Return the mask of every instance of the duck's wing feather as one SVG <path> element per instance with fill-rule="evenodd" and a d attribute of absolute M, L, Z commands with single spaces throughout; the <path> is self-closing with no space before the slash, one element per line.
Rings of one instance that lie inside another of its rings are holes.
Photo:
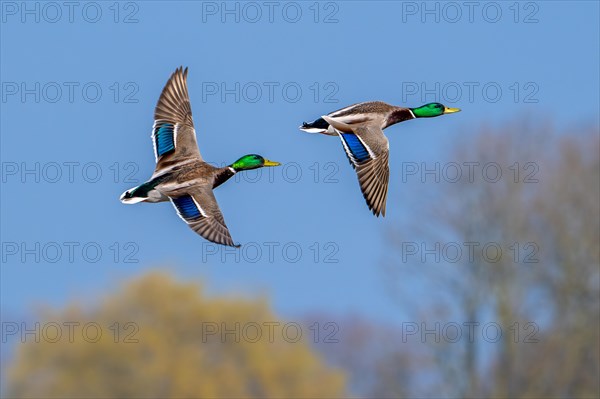
<path fill-rule="evenodd" d="M 233 240 L 226 225 L 211 187 L 196 187 L 187 194 L 176 198 L 170 198 L 178 214 L 185 223 L 199 235 L 212 242 L 228 246 L 239 247 L 239 245 L 234 244 Z"/>
<path fill-rule="evenodd" d="M 152 131 L 152 138 L 157 165 L 155 173 L 173 164 L 192 159 L 202 160 L 197 143 L 187 85 L 187 67 L 184 71 L 181 67 L 173 73 L 163 89 L 155 109 L 154 119 L 155 119 Z"/>
<path fill-rule="evenodd" d="M 357 174 L 361 190 L 369 208 L 375 216 L 385 215 L 389 176 L 389 143 L 381 128 L 372 123 L 350 124 L 344 123 L 327 116 L 322 117 L 335 128 L 341 140 L 346 153 Z"/>

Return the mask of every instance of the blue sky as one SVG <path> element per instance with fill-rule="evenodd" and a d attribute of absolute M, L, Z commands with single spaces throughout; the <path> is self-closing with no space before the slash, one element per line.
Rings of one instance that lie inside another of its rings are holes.
<path fill-rule="evenodd" d="M 599 123 L 599 30 L 597 2 L 536 2 L 478 3 L 471 16 L 467 8 L 427 2 L 437 15 L 424 13 L 422 2 L 286 2 L 270 11 L 261 1 L 249 6 L 228 2 L 234 14 L 224 13 L 222 2 L 121 2 L 117 10 L 112 2 L 98 2 L 100 12 L 86 3 L 56 11 L 40 3 L 27 3 L 33 13 L 25 13 L 21 2 L 2 2 L 1 49 L 1 98 L 2 222 L 1 311 L 4 319 L 20 317 L 36 304 L 62 305 L 69 300 L 89 301 L 113 289 L 120 280 L 155 267 L 167 267 L 183 278 L 203 278 L 212 293 L 267 293 L 279 313 L 289 315 L 317 310 L 335 313 L 352 312 L 395 324 L 406 314 L 385 292 L 381 262 L 387 250 L 386 229 L 409 217 L 414 199 L 400 175 L 402 162 L 445 161 L 447 146 L 465 140 L 470 129 L 483 124 L 500 124 L 527 115 L 537 121 L 550 121 L 561 127 Z M 230 163 L 246 153 L 257 153 L 286 165 L 230 181 L 215 192 L 234 240 L 246 246 L 237 262 L 235 255 L 204 241 L 185 226 L 169 203 L 126 206 L 118 201 L 120 193 L 151 176 L 154 166 L 150 132 L 154 107 L 167 78 L 180 65 L 190 67 L 188 81 L 199 146 L 205 159 L 218 164 Z M 377 219 L 368 211 L 338 139 L 301 133 L 296 126 L 351 103 L 375 99 L 414 107 L 435 100 L 463 108 L 463 112 L 435 119 L 412 121 L 389 128 L 391 176 L 386 219 Z"/>

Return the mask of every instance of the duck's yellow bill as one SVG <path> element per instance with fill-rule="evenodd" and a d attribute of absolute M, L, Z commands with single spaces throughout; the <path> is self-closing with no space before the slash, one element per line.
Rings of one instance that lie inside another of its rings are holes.
<path fill-rule="evenodd" d="M 445 107 L 444 112 L 444 114 L 455 113 L 455 112 L 459 112 L 462 110 L 459 108 L 455 108 Z"/>
<path fill-rule="evenodd" d="M 270 167 L 282 165 L 278 162 L 270 161 L 271 160 L 265 159 L 264 164 L 265 167 Z"/>

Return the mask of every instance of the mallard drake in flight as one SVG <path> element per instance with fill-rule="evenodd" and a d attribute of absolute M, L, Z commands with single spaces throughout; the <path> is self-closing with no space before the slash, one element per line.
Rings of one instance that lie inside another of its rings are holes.
<path fill-rule="evenodd" d="M 180 67 L 173 73 L 162 91 L 155 110 L 154 123 L 151 134 L 156 161 L 156 168 L 150 180 L 123 193 L 120 198 L 123 203 L 130 204 L 141 202 L 160 202 L 170 200 L 181 218 L 197 233 L 208 240 L 220 244 L 237 247 L 233 241 L 212 190 L 225 182 L 238 172 L 257 168 L 281 165 L 255 154 L 245 155 L 232 164 L 221 168 L 214 167 L 204 161 L 198 149 L 187 86 L 187 70 Z"/>
<path fill-rule="evenodd" d="M 395 106 L 379 101 L 354 104 L 330 113 L 310 123 L 304 123 L 299 128 L 305 132 L 339 136 L 349 160 L 357 174 L 361 190 L 369 208 L 375 216 L 385 215 L 389 176 L 389 143 L 387 138 L 383 133 L 383 129 L 400 122 L 417 118 L 435 117 L 440 115 L 458 112 L 460 108 L 450 108 L 438 103 L 429 103 L 417 108 L 406 108 Z"/>

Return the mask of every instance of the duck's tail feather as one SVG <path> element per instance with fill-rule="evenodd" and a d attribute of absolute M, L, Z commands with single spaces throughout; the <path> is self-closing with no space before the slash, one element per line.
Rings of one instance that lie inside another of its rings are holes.
<path fill-rule="evenodd" d="M 145 183 L 141 185 L 128 190 L 123 193 L 120 197 L 121 202 L 127 204 L 132 204 L 140 202 L 159 202 L 166 201 L 170 199 L 155 188 L 156 184 L 152 181 Z"/>
<path fill-rule="evenodd" d="M 318 118 L 318 119 L 310 123 L 304 122 L 300 127 L 299 125 L 299 129 L 309 133 L 322 133 L 326 132 L 329 126 L 329 122 L 328 124 L 323 118 Z"/>

